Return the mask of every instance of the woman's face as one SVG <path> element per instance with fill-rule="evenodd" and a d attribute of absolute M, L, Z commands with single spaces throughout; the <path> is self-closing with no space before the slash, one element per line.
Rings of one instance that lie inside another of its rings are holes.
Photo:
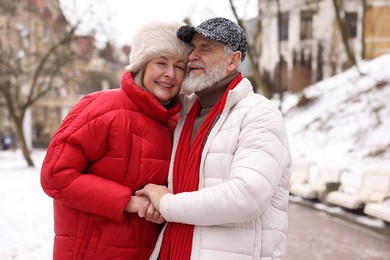
<path fill-rule="evenodd" d="M 170 100 L 179 93 L 185 74 L 186 68 L 186 63 L 183 59 L 179 59 L 173 56 L 160 56 L 152 59 L 146 66 L 143 80 L 143 84 L 148 92 L 155 96 L 157 100 L 161 103 L 163 103 Z"/>

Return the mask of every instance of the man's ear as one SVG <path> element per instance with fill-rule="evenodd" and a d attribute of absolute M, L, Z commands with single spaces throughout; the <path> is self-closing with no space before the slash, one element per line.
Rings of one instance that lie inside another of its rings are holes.
<path fill-rule="evenodd" d="M 240 51 L 236 51 L 232 54 L 228 67 L 229 72 L 233 72 L 236 71 L 236 70 L 239 65 L 240 64 L 242 55 Z"/>

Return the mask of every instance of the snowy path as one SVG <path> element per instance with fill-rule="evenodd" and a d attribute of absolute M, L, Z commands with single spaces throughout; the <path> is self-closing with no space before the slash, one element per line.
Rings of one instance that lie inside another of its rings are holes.
<path fill-rule="evenodd" d="M 35 168 L 27 168 L 24 161 L 20 159 L 21 157 L 20 153 L 0 152 L 0 253 L 0 259 L 5 260 L 17 259 L 18 260 L 48 260 L 52 258 L 52 248 L 54 232 L 53 227 L 52 200 L 41 190 L 39 172 L 44 152 L 42 151 L 33 152 L 33 157 L 37 167 Z"/>

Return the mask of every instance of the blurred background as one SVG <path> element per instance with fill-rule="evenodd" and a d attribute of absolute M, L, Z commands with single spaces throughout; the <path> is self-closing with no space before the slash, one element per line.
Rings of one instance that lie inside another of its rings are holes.
<path fill-rule="evenodd" d="M 384 236 L 385 245 L 389 248 L 390 226 L 390 87 L 390 0 L 186 0 L 146 0 L 140 1 L 100 0 L 0 0 L 0 184 L 0 217 L 11 221 L 19 211 L 5 211 L 4 206 L 17 205 L 26 201 L 13 199 L 11 186 L 6 181 L 18 182 L 19 178 L 27 180 L 26 173 L 38 180 L 40 166 L 45 150 L 67 113 L 84 95 L 96 91 L 120 87 L 120 80 L 131 52 L 131 36 L 143 23 L 159 20 L 174 20 L 196 25 L 211 17 L 220 16 L 234 20 L 244 28 L 249 40 L 248 55 L 242 67 L 243 75 L 250 79 L 256 92 L 272 100 L 284 114 L 293 159 L 290 195 L 292 203 L 305 206 L 349 221 Z M 43 259 L 39 258 L 20 258 L 19 248 L 18 253 L 0 254 L 3 259 Z M 4 237 L 7 223 L 0 227 L 1 244 L 6 241 Z M 376 258 L 359 258 L 364 259 L 388 259 L 389 251 Z M 25 186 L 22 191 L 30 191 Z M 6 204 L 6 200 L 15 202 Z"/>
<path fill-rule="evenodd" d="M 314 98 L 308 97 L 304 89 L 353 67 L 362 76 L 367 73 L 359 68 L 358 62 L 372 60 L 390 52 L 390 1 L 306 0 L 293 1 L 257 0 L 234 1 L 228 0 L 209 1 L 195 0 L 185 2 L 181 1 L 108 1 L 10 0 L 1 0 L 0 5 L 0 55 L 0 126 L 1 150 L 21 148 L 29 165 L 34 165 L 28 153 L 32 148 L 45 148 L 70 108 L 85 94 L 102 89 L 118 88 L 124 68 L 128 63 L 128 55 L 131 50 L 131 35 L 141 24 L 155 20 L 177 20 L 196 25 L 208 18 L 215 16 L 223 16 L 236 21 L 246 30 L 250 44 L 247 58 L 242 69 L 244 75 L 252 81 L 255 91 L 275 100 L 287 118 L 291 106 L 308 107 Z M 288 98 L 291 94 L 298 98 L 294 105 Z"/>

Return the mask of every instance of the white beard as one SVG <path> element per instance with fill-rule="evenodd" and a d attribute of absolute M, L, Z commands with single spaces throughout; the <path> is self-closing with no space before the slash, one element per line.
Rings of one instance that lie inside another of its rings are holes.
<path fill-rule="evenodd" d="M 183 82 L 182 87 L 184 91 L 188 93 L 199 92 L 212 86 L 216 83 L 225 78 L 227 75 L 226 69 L 227 65 L 225 59 L 222 59 L 218 64 L 213 67 L 209 69 L 205 69 L 203 74 L 197 77 L 189 73 Z M 203 63 L 199 64 L 199 62 L 192 62 L 198 64 L 196 65 L 205 68 Z"/>

